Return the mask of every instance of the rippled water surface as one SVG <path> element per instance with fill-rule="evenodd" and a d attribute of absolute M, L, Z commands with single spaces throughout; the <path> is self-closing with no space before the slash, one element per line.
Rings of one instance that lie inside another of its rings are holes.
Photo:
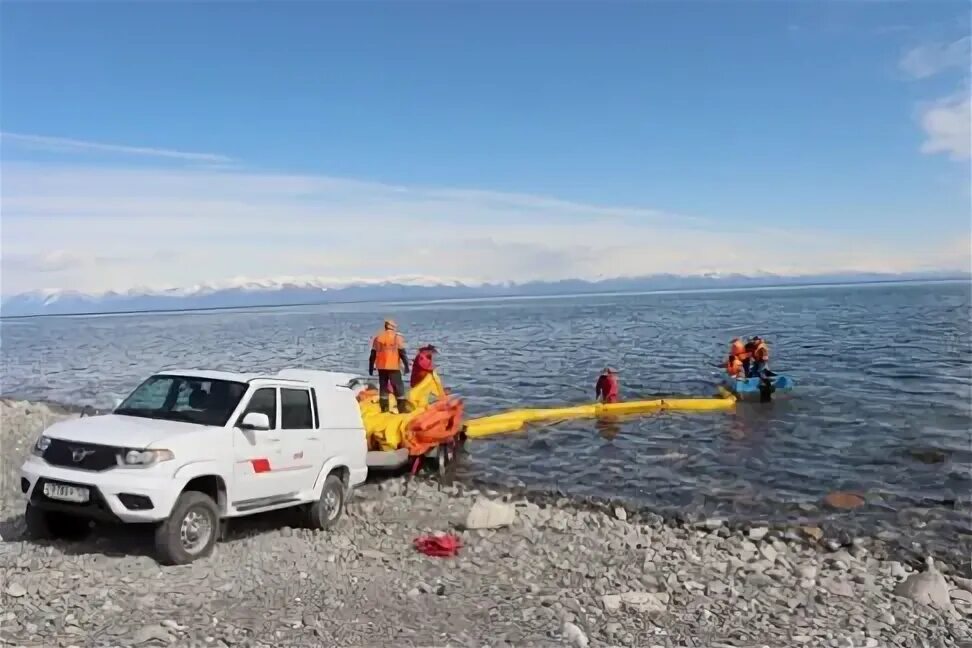
<path fill-rule="evenodd" d="M 412 351 L 427 341 L 438 345 L 441 375 L 475 416 L 527 404 L 581 403 L 592 400 L 594 379 L 605 364 L 621 369 L 622 398 L 713 394 L 716 368 L 732 336 L 760 334 L 771 344 L 773 369 L 794 376 L 798 387 L 792 400 L 764 405 L 739 405 L 735 413 L 661 414 L 605 425 L 586 420 L 530 429 L 507 437 L 472 441 L 461 471 L 468 476 L 573 493 L 626 498 L 659 508 L 780 520 L 815 520 L 825 515 L 816 505 L 830 490 L 849 489 L 867 493 L 868 507 L 843 518 L 845 523 L 885 528 L 924 542 L 968 546 L 972 459 L 972 338 L 968 282 L 721 292 L 400 304 L 369 304 L 191 313 L 23 319 L 2 321 L 2 394 L 105 407 L 153 371 L 174 366 L 269 372 L 290 366 L 366 371 L 370 337 L 387 314 L 395 317 Z"/>

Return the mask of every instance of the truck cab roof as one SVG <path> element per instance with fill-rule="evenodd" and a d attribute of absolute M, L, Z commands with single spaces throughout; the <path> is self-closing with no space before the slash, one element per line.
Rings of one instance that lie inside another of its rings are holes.
<path fill-rule="evenodd" d="M 349 387 L 355 380 L 368 380 L 363 376 L 355 373 L 293 368 L 280 370 L 277 374 L 242 373 L 213 370 L 187 369 L 169 369 L 157 372 L 155 375 L 179 376 L 207 380 L 219 380 L 245 383 L 249 383 L 262 380 L 292 382 L 314 387 L 319 390 L 324 389 L 332 389 L 336 387 Z"/>

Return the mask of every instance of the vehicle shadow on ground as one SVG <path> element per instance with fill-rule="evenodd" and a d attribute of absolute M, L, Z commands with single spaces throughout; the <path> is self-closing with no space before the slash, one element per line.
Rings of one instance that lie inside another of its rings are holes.
<path fill-rule="evenodd" d="M 68 556 L 98 555 L 110 558 L 133 557 L 146 557 L 154 559 L 154 525 L 135 524 L 121 525 L 93 525 L 92 533 L 83 539 L 75 541 L 61 540 L 36 540 L 28 537 L 23 512 L 0 519 L 0 551 L 10 557 L 9 544 L 25 542 L 37 547 L 47 547 Z M 232 519 L 219 543 L 223 545 L 243 541 L 254 536 L 287 528 L 304 529 L 300 508 L 289 508 Z M 409 466 L 370 471 L 364 486 L 382 487 L 409 475 Z M 362 500 L 362 496 L 355 494 L 347 503 L 346 515 Z M 415 479 L 438 479 L 433 471 L 421 470 Z M 451 483 L 451 470 L 441 481 L 445 484 Z"/>

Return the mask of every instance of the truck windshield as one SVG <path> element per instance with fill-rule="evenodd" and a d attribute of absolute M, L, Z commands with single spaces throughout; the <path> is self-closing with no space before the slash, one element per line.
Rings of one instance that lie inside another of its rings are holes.
<path fill-rule="evenodd" d="M 224 426 L 246 391 L 248 385 L 239 382 L 172 375 L 157 375 L 149 378 L 135 389 L 113 413 L 120 415 L 177 421 L 210 426 Z"/>

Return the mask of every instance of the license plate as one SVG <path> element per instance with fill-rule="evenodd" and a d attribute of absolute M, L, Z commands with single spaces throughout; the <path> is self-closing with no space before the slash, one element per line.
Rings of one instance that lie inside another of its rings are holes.
<path fill-rule="evenodd" d="M 43 491 L 46 496 L 53 499 L 77 503 L 86 503 L 89 499 L 89 489 L 81 487 L 46 482 L 43 486 Z"/>

